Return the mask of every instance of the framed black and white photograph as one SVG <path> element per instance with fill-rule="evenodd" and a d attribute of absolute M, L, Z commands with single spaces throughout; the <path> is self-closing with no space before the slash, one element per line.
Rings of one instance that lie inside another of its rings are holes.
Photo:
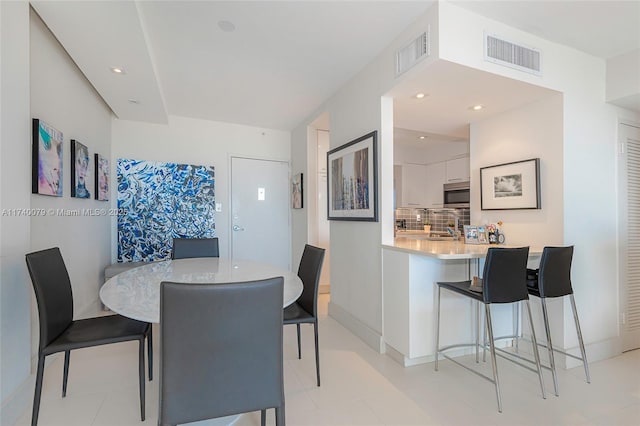
<path fill-rule="evenodd" d="M 328 184 L 328 220 L 365 221 L 377 221 L 377 131 L 373 131 L 328 152 L 327 156 Z"/>
<path fill-rule="evenodd" d="M 539 174 L 540 164 L 539 158 L 531 159 L 480 168 L 481 210 L 535 209 L 541 209 L 540 182 Z"/>

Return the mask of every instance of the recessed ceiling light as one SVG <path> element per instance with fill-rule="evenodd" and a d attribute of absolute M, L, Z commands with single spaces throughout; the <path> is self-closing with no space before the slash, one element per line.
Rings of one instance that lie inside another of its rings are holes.
<path fill-rule="evenodd" d="M 235 31 L 235 26 L 232 22 L 224 20 L 220 20 L 217 24 L 220 29 L 225 32 L 231 32 Z"/>
<path fill-rule="evenodd" d="M 477 105 L 471 106 L 469 109 L 476 111 L 482 110 L 484 107 L 483 105 L 479 104 Z"/>
<path fill-rule="evenodd" d="M 113 73 L 120 74 L 125 74 L 124 69 L 116 67 L 112 67 L 111 70 Z"/>
<path fill-rule="evenodd" d="M 128 102 L 131 104 L 138 104 L 141 102 L 135 99 L 128 99 Z"/>
<path fill-rule="evenodd" d="M 426 136 L 419 136 L 419 139 L 423 140 L 426 139 Z"/>
<path fill-rule="evenodd" d="M 418 93 L 414 96 L 418 99 L 423 99 L 426 95 L 423 93 Z"/>

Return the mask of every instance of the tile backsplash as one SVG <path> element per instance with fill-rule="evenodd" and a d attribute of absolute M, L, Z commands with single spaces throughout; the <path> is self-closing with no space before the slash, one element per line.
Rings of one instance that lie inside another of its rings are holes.
<path fill-rule="evenodd" d="M 470 209 L 466 208 L 447 209 L 443 208 L 437 209 L 407 208 L 400 208 L 395 210 L 395 218 L 398 229 L 415 230 L 423 230 L 425 215 L 431 224 L 431 230 L 435 232 L 445 232 L 449 223 L 454 224 L 456 215 L 458 218 L 460 231 L 463 231 L 462 226 L 470 224 Z"/>

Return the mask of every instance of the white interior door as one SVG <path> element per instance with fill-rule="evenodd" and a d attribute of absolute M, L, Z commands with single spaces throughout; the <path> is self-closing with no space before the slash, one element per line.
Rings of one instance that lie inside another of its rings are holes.
<path fill-rule="evenodd" d="M 231 203 L 232 223 L 231 238 L 233 258 L 255 260 L 290 269 L 290 224 L 289 167 L 288 162 L 231 157 Z"/>
<path fill-rule="evenodd" d="M 620 251 L 619 255 L 620 269 L 621 324 L 622 351 L 640 348 L 640 128 L 622 124 L 619 127 L 619 135 L 621 158 L 619 164 L 619 196 L 620 202 L 619 209 Z"/>

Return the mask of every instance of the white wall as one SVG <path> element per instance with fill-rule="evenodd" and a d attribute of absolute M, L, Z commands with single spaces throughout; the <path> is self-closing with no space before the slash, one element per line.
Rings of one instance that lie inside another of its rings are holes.
<path fill-rule="evenodd" d="M 545 99 L 498 115 L 482 121 L 471 124 L 470 163 L 472 181 L 471 214 L 471 222 L 477 224 L 503 222 L 502 229 L 506 236 L 508 244 L 542 247 L 546 245 L 558 245 L 563 243 L 564 236 L 563 207 L 563 124 L 562 120 L 563 100 L 561 93 Z M 540 158 L 541 210 L 480 211 L 480 168 L 485 166 L 530 159 Z"/>
<path fill-rule="evenodd" d="M 111 126 L 111 111 L 37 15 L 31 12 L 31 26 L 30 71 L 31 77 L 31 117 L 43 120 L 63 133 L 63 197 L 55 197 L 31 194 L 31 207 L 43 209 L 66 209 L 75 210 L 108 208 L 110 203 L 94 200 L 94 153 L 110 156 Z M 106 216 L 66 216 L 49 214 L 43 217 L 32 217 L 31 222 L 31 251 L 59 246 L 71 279 L 74 301 L 74 312 L 76 317 L 98 300 L 98 289 L 103 282 L 103 269 L 111 262 L 110 243 L 110 218 Z M 91 199 L 71 198 L 71 139 L 77 140 L 89 148 L 90 164 L 86 185 L 91 194 Z M 113 179 L 110 186 L 116 186 Z"/>
<path fill-rule="evenodd" d="M 452 141 L 450 142 L 438 142 L 434 144 L 426 143 L 430 146 L 422 147 L 406 146 L 406 145 L 395 143 L 393 151 L 394 164 L 403 164 L 407 163 L 420 164 L 430 164 L 448 160 L 469 154 L 470 150 L 468 141 Z"/>
<path fill-rule="evenodd" d="M 4 2 L 0 3 L 0 75 L 0 209 L 28 209 L 30 205 L 31 177 L 31 124 L 29 108 L 29 7 L 27 2 Z M 23 255 L 29 251 L 30 239 L 30 221 L 28 216 L 12 216 L 1 214 L 0 219 L 0 393 L 1 408 L 0 424 L 11 424 L 28 405 L 29 388 L 25 385 L 30 373 L 30 329 L 31 287 Z"/>
<path fill-rule="evenodd" d="M 219 238 L 221 256 L 228 256 L 230 252 L 230 236 L 231 218 L 229 213 L 230 201 L 229 182 L 230 176 L 229 165 L 231 156 L 289 161 L 290 157 L 290 132 L 234 124 L 170 116 L 168 125 L 137 122 L 114 119 L 112 125 L 112 175 L 115 179 L 115 166 L 118 158 L 165 162 L 172 162 L 215 166 L 215 201 L 222 204 L 222 212 L 216 214 L 216 234 Z M 114 260 L 117 252 L 116 239 L 117 225 L 114 217 L 112 221 L 112 255 Z M 114 208 L 117 197 L 117 188 L 113 184 L 111 196 Z"/>
<path fill-rule="evenodd" d="M 109 156 L 111 112 L 40 20 L 29 8 L 28 2 L 1 2 L 2 18 L 2 209 L 76 209 L 105 207 L 107 203 L 70 198 L 70 139 L 76 139 L 88 146 L 91 158 L 96 151 Z M 96 303 L 104 266 L 110 262 L 109 217 L 81 216 L 65 217 L 47 213 L 47 216 L 2 217 L 2 328 L 2 424 L 9 424 L 28 406 L 33 390 L 33 381 L 29 375 L 38 344 L 38 318 L 30 280 L 26 271 L 24 256 L 28 252 L 55 246 L 60 247 L 72 280 L 76 318 Z M 31 194 L 31 118 L 40 118 L 64 132 L 63 168 L 63 197 L 53 197 Z M 93 175 L 88 182 L 92 192 Z"/>
<path fill-rule="evenodd" d="M 607 101 L 613 101 L 630 97 L 636 96 L 636 102 L 639 95 L 640 97 L 640 49 L 608 59 L 606 73 L 606 97 Z"/>
<path fill-rule="evenodd" d="M 381 243 L 393 239 L 393 116 L 392 99 L 383 97 L 396 82 L 420 72 L 437 58 L 437 3 L 425 15 L 421 16 L 385 49 L 383 53 L 305 120 L 297 126 L 293 133 L 292 146 L 307 145 L 307 128 L 321 113 L 328 113 L 331 118 L 331 132 L 330 149 L 335 148 L 374 130 L 378 131 L 378 196 L 379 222 L 330 221 L 331 300 L 329 310 L 330 314 L 375 349 L 381 349 L 382 317 L 382 280 Z M 431 56 L 396 80 L 395 74 L 394 51 L 427 30 L 431 26 L 432 45 Z M 297 148 L 292 157 L 293 168 L 297 170 L 307 165 L 306 153 Z M 306 229 L 293 236 L 294 240 L 303 238 L 301 232 L 306 233 Z"/>
<path fill-rule="evenodd" d="M 553 89 L 563 94 L 562 118 L 562 144 L 563 154 L 562 158 L 548 158 L 546 167 L 555 170 L 561 166 L 564 204 L 562 243 L 576 245 L 572 274 L 578 310 L 589 313 L 582 320 L 584 338 L 590 345 L 590 359 L 595 360 L 616 354 L 618 333 L 616 234 L 616 127 L 619 119 L 638 117 L 635 113 L 605 103 L 605 61 L 567 47 L 556 44 L 473 13 L 444 1 L 440 6 L 440 50 L 442 58 L 468 66 Z M 542 50 L 542 75 L 538 76 L 483 61 L 483 33 L 487 31 L 511 41 Z M 520 211 L 508 211 L 500 216 L 506 224 L 518 222 Z M 568 347 L 576 345 L 574 336 L 570 330 L 563 343 Z M 565 309 L 565 329 L 572 330 L 570 310 Z M 472 169 L 480 166 L 471 152 Z M 553 207 L 543 203 L 543 216 Z M 479 213 L 477 208 L 471 212 L 473 222 Z"/>

